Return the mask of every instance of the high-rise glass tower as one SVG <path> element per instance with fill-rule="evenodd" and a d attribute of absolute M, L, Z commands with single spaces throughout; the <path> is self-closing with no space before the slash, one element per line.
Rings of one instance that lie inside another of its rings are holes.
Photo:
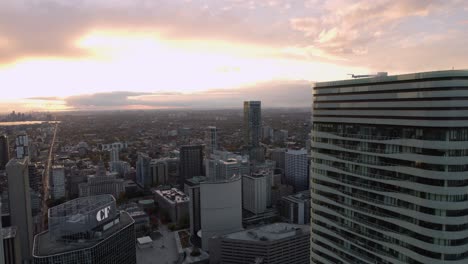
<path fill-rule="evenodd" d="M 179 184 L 183 190 L 185 180 L 191 178 L 198 176 L 204 176 L 203 167 L 203 145 L 188 145 L 180 147 L 180 161 L 179 165 L 180 167 Z"/>
<path fill-rule="evenodd" d="M 217 127 L 213 126 L 209 126 L 206 131 L 205 138 L 206 143 L 207 147 L 206 151 L 207 155 L 205 156 L 209 157 L 209 155 L 213 154 L 215 150 L 218 150 L 218 131 Z"/>
<path fill-rule="evenodd" d="M 243 123 L 244 127 L 244 142 L 246 146 L 255 147 L 259 146 L 261 135 L 262 137 L 261 122 L 261 101 L 244 101 L 244 119 Z"/>
<path fill-rule="evenodd" d="M 314 88 L 312 141 L 311 146 L 312 161 L 311 170 L 311 263 L 408 263 L 417 264 L 468 263 L 468 71 L 451 70 L 390 76 L 382 75 L 369 78 L 317 83 Z"/>

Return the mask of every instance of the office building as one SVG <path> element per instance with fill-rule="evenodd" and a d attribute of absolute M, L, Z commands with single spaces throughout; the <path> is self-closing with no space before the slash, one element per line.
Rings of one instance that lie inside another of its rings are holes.
<path fill-rule="evenodd" d="M 21 262 L 21 248 L 19 238 L 17 235 L 17 228 L 14 226 L 11 226 L 7 227 L 3 227 L 1 231 L 2 232 L 3 242 L 2 248 L 3 248 L 3 262 L 0 261 L 0 263 L 11 264 L 20 264 Z"/>
<path fill-rule="evenodd" d="M 253 147 L 257 147 L 260 145 L 260 141 L 262 134 L 261 103 L 260 101 L 244 101 L 244 118 L 243 123 L 244 143 L 246 146 Z"/>
<path fill-rule="evenodd" d="M 453 70 L 388 76 L 381 74 L 376 77 L 317 83 L 314 88 L 312 141 L 311 187 L 312 191 L 312 246 L 311 263 L 409 263 L 417 264 L 468 263 L 468 257 L 466 245 L 468 225 L 466 219 L 468 211 L 466 185 L 468 130 L 468 103 L 466 99 L 468 87 L 468 70 Z"/>
<path fill-rule="evenodd" d="M 193 236 L 197 236 L 197 232 L 201 229 L 201 215 L 200 193 L 200 183 L 206 181 L 208 177 L 200 176 L 201 177 L 196 177 L 189 179 L 185 181 L 184 189 L 184 193 L 189 197 L 189 207 L 190 227 L 190 231 Z"/>
<path fill-rule="evenodd" d="M 6 165 L 10 159 L 9 146 L 8 137 L 5 135 L 0 135 L 0 170 L 4 170 Z"/>
<path fill-rule="evenodd" d="M 152 186 L 152 180 L 150 176 L 150 168 L 149 170 L 151 159 L 147 154 L 143 153 L 139 152 L 141 153 L 138 153 L 138 157 L 136 163 L 136 183 L 141 187 L 147 188 Z"/>
<path fill-rule="evenodd" d="M 136 254 L 134 221 L 130 215 L 126 212 L 117 210 L 115 200 L 111 195 L 99 195 L 79 198 L 72 200 L 49 209 L 48 230 L 35 236 L 33 256 L 35 264 L 52 264 L 59 263 L 63 264 L 82 263 L 104 264 L 117 263 L 136 264 Z"/>
<path fill-rule="evenodd" d="M 280 214 L 283 219 L 289 223 L 296 224 L 310 224 L 310 216 L 311 208 L 310 203 L 311 199 L 310 190 L 306 190 L 292 195 L 286 196 L 281 198 L 279 208 Z"/>
<path fill-rule="evenodd" d="M 284 223 L 276 223 L 260 227 L 228 234 L 223 236 L 220 240 L 220 255 L 221 261 L 218 263 L 229 264 L 259 263 L 264 264 L 302 264 L 309 263 L 310 259 L 310 226 L 306 225 L 296 225 Z M 327 264 L 332 262 L 323 262 Z"/>
<path fill-rule="evenodd" d="M 189 218 L 189 198 L 186 194 L 179 190 L 175 188 L 171 188 L 169 189 L 153 189 L 152 192 L 156 201 L 157 201 L 160 208 L 167 210 L 169 214 L 171 221 L 175 223 L 179 223 L 185 218 Z"/>
<path fill-rule="evenodd" d="M 60 199 L 65 197 L 65 170 L 63 165 L 54 165 L 52 168 L 51 186 L 52 192 L 51 192 L 53 199 Z"/>
<path fill-rule="evenodd" d="M 119 149 L 117 148 L 113 148 L 109 150 L 110 157 L 110 161 L 111 163 L 114 162 L 118 162 L 120 160 L 119 155 Z"/>
<path fill-rule="evenodd" d="M 255 214 L 259 214 L 265 212 L 267 208 L 271 206 L 271 198 L 272 176 L 272 172 L 269 170 L 264 170 L 262 171 L 255 172 L 250 175 L 243 175 L 242 179 L 242 183 L 243 209 L 247 210 Z"/>
<path fill-rule="evenodd" d="M 22 159 L 29 156 L 29 140 L 27 135 L 25 134 L 21 134 L 17 136 L 15 142 L 16 158 L 18 159 Z"/>
<path fill-rule="evenodd" d="M 287 149 L 283 148 L 276 148 L 271 151 L 271 160 L 275 161 L 277 170 L 278 169 L 281 169 L 281 172 L 284 174 L 286 166 L 285 165 L 285 158 Z"/>
<path fill-rule="evenodd" d="M 203 165 L 203 145 L 192 145 L 190 146 L 182 146 L 180 149 L 180 155 L 179 184 L 182 189 L 186 179 L 192 178 L 198 176 L 204 176 Z"/>
<path fill-rule="evenodd" d="M 152 186 L 165 185 L 169 184 L 169 167 L 167 162 L 166 159 L 157 159 L 155 160 L 151 160 L 150 165 L 150 174 L 151 178 Z"/>
<path fill-rule="evenodd" d="M 21 257 L 22 261 L 27 261 L 31 260 L 32 245 L 33 237 L 33 223 L 31 205 L 31 199 L 29 191 L 28 167 L 29 163 L 28 158 L 20 159 L 13 158 L 7 163 L 6 168 L 8 181 L 9 205 L 11 220 L 11 226 L 17 226 L 17 235 L 20 241 L 21 249 Z"/>
<path fill-rule="evenodd" d="M 213 126 L 208 126 L 210 127 L 207 127 L 205 138 L 206 144 L 206 157 L 208 157 L 212 154 L 213 154 L 215 150 L 218 150 L 218 131 L 217 127 Z"/>
<path fill-rule="evenodd" d="M 303 191 L 309 189 L 309 180 L 308 161 L 308 157 L 306 149 L 296 150 L 289 149 L 285 154 L 285 177 L 287 184 L 292 185 L 294 188 L 295 192 Z"/>
<path fill-rule="evenodd" d="M 101 150 L 104 151 L 112 151 L 110 150 L 115 149 L 119 152 L 127 148 L 128 146 L 129 145 L 125 142 L 113 142 L 115 143 L 106 144 L 102 144 L 101 146 Z"/>
<path fill-rule="evenodd" d="M 79 183 L 79 197 L 107 194 L 113 195 L 116 199 L 119 198 L 120 194 L 124 193 L 124 179 L 118 178 L 116 173 L 112 173 L 99 176 L 98 174 L 94 175 L 89 175 L 87 178 L 87 183 Z"/>
<path fill-rule="evenodd" d="M 200 197 L 201 219 L 201 226 L 202 248 L 206 251 L 210 251 L 210 242 L 213 237 L 235 232 L 242 230 L 242 194 L 241 177 L 237 175 L 229 179 L 221 181 L 211 180 L 200 182 Z"/>

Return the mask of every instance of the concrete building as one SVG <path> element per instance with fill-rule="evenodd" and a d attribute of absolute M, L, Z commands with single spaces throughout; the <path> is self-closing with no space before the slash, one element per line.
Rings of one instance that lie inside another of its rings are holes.
<path fill-rule="evenodd" d="M 312 215 L 311 228 L 313 233 L 311 263 L 404 263 L 459 264 L 468 262 L 466 242 L 468 238 L 468 227 L 466 219 L 468 210 L 468 196 L 466 190 L 468 183 L 466 179 L 468 138 L 468 103 L 466 99 L 468 87 L 468 70 L 451 70 L 388 76 L 381 74 L 375 77 L 317 83 L 314 88 L 312 143 L 311 187 L 312 193 Z"/>
<path fill-rule="evenodd" d="M 272 177 L 272 173 L 268 169 L 263 171 L 256 172 L 249 175 L 243 175 L 242 180 L 242 193 L 243 209 L 247 210 L 255 214 L 259 214 L 265 212 L 267 208 L 271 206 L 271 197 Z"/>
<path fill-rule="evenodd" d="M 102 176 L 94 175 L 88 175 L 86 183 L 79 183 L 79 195 L 80 197 L 100 195 L 104 194 L 108 194 L 112 195 L 117 199 L 120 195 L 120 194 L 125 192 L 124 185 L 124 179 L 117 178 L 115 174 L 107 174 Z"/>
<path fill-rule="evenodd" d="M 220 238 L 220 263 L 227 264 L 240 264 L 251 263 L 274 264 L 302 264 L 309 263 L 310 259 L 310 226 L 306 225 L 296 225 L 284 223 L 277 223 L 269 225 L 263 226 L 256 228 L 232 233 L 225 235 Z"/>
<path fill-rule="evenodd" d="M 136 183 L 143 188 L 146 188 L 151 187 L 152 182 L 152 178 L 150 176 L 150 168 L 149 170 L 151 159 L 147 154 L 143 153 L 138 153 L 138 156 L 136 164 Z"/>
<path fill-rule="evenodd" d="M 102 144 L 101 149 L 103 151 L 109 151 L 113 149 L 115 149 L 120 152 L 128 147 L 128 144 L 125 142 L 113 142 L 115 143 L 107 144 Z"/>
<path fill-rule="evenodd" d="M 311 215 L 311 199 L 310 190 L 305 191 L 301 192 L 291 195 L 287 196 L 281 198 L 279 208 L 280 214 L 283 218 L 285 220 L 289 223 L 296 224 L 309 224 Z"/>
<path fill-rule="evenodd" d="M 110 156 L 110 160 L 111 164 L 113 162 L 118 162 L 120 160 L 119 155 L 119 149 L 117 148 L 113 148 L 109 150 Z"/>
<path fill-rule="evenodd" d="M 9 146 L 8 137 L 5 135 L 0 135 L 0 170 L 4 170 L 6 165 L 10 159 Z"/>
<path fill-rule="evenodd" d="M 21 134 L 17 136 L 15 142 L 16 158 L 18 159 L 22 159 L 26 157 L 29 157 L 29 140 L 27 135 L 25 134 Z"/>
<path fill-rule="evenodd" d="M 164 190 L 162 189 L 153 189 L 152 192 L 160 208 L 167 210 L 171 219 L 173 223 L 178 223 L 185 218 L 189 216 L 189 197 L 181 191 L 175 188 L 174 188 Z"/>
<path fill-rule="evenodd" d="M 104 264 L 117 263 L 136 264 L 136 254 L 134 221 L 130 215 L 124 211 L 117 211 L 115 200 L 111 195 L 101 195 L 75 199 L 49 209 L 48 230 L 35 236 L 33 256 L 35 264 L 52 264 L 59 263 L 63 264 L 82 263 Z"/>
<path fill-rule="evenodd" d="M 21 262 L 21 248 L 19 238 L 17 235 L 17 228 L 14 226 L 9 226 L 11 227 L 7 227 L 1 228 L 3 244 L 2 245 L 3 253 L 2 251 L 3 261 L 5 262 L 0 262 L 0 263 L 11 264 L 20 264 Z"/>
<path fill-rule="evenodd" d="M 237 175 L 229 179 L 222 181 L 212 181 L 214 180 L 200 182 L 200 196 L 201 218 L 201 227 L 202 247 L 205 251 L 209 251 L 210 247 L 210 240 L 214 237 L 242 230 L 242 212 L 241 177 Z"/>
<path fill-rule="evenodd" d="M 158 159 L 154 160 L 151 160 L 150 165 L 150 174 L 152 182 L 152 186 L 165 185 L 169 184 L 169 167 L 166 159 Z"/>
<path fill-rule="evenodd" d="M 21 249 L 21 257 L 22 261 L 30 261 L 31 257 L 33 236 L 33 224 L 30 195 L 29 190 L 28 168 L 29 162 L 28 158 L 20 159 L 15 158 L 9 161 L 6 166 L 8 181 L 9 205 L 11 220 L 11 225 L 17 227 L 17 234 L 20 241 Z"/>
<path fill-rule="evenodd" d="M 194 236 L 196 236 L 198 231 L 201 229 L 201 215 L 200 192 L 200 183 L 206 181 L 208 177 L 200 176 L 201 177 L 196 177 L 189 179 L 185 181 L 184 189 L 184 193 L 189 197 L 189 206 L 190 228 L 190 233 Z"/>
<path fill-rule="evenodd" d="M 287 149 L 283 148 L 276 148 L 271 151 L 271 160 L 275 161 L 276 165 L 276 168 L 281 169 L 282 172 L 284 175 L 286 166 L 285 163 L 285 158 Z"/>
<path fill-rule="evenodd" d="M 51 186 L 53 199 L 60 199 L 65 197 L 65 170 L 63 165 L 54 165 L 52 168 Z"/>
<path fill-rule="evenodd" d="M 285 155 L 285 175 L 286 183 L 293 186 L 296 193 L 297 192 L 307 190 L 309 189 L 309 180 L 308 161 L 308 157 L 306 149 L 297 150 L 293 150 L 289 149 Z"/>
<path fill-rule="evenodd" d="M 203 145 L 192 145 L 190 146 L 182 146 L 180 149 L 180 155 L 179 184 L 181 188 L 183 188 L 185 180 L 191 178 L 198 176 L 204 176 L 203 163 Z"/>

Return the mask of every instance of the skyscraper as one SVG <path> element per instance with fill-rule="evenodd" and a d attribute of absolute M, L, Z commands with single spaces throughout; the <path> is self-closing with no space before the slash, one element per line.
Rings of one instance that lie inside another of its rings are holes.
<path fill-rule="evenodd" d="M 52 168 L 52 175 L 51 179 L 52 187 L 52 195 L 53 199 L 60 199 L 65 197 L 65 169 L 63 165 L 54 165 Z"/>
<path fill-rule="evenodd" d="M 104 264 L 115 263 L 136 264 L 135 232 L 134 225 L 135 222 L 127 212 L 117 210 L 115 199 L 110 195 L 100 195 L 96 196 L 84 197 L 72 200 L 49 209 L 49 225 L 48 230 L 35 236 L 34 241 L 34 248 L 33 255 L 35 264 L 50 264 L 59 263 L 63 264 L 82 263 Z"/>
<path fill-rule="evenodd" d="M 242 175 L 242 195 L 243 209 L 247 210 L 255 214 L 259 214 L 266 211 L 267 207 L 271 205 L 271 193 L 272 171 L 268 170 L 264 170 L 255 172 L 250 175 Z"/>
<path fill-rule="evenodd" d="M 28 166 L 29 163 L 28 158 L 20 159 L 14 159 L 10 160 L 6 166 L 8 180 L 9 204 L 11 219 L 11 225 L 17 227 L 17 231 L 19 238 L 21 247 L 22 261 L 28 261 L 31 259 L 33 232 L 33 223 L 31 207 L 31 199 L 29 191 Z"/>
<path fill-rule="evenodd" d="M 5 135 L 0 135 L 0 170 L 4 170 L 6 165 L 8 162 L 10 158 L 9 151 L 9 146 L 8 137 Z"/>
<path fill-rule="evenodd" d="M 203 167 L 203 145 L 191 145 L 189 146 L 182 146 L 180 149 L 180 162 L 179 166 L 180 166 L 179 184 L 182 190 L 183 189 L 185 180 L 197 176 L 204 176 Z"/>
<path fill-rule="evenodd" d="M 468 258 L 466 246 L 468 226 L 466 219 L 468 214 L 467 173 L 468 119 L 466 95 L 468 88 L 468 71 L 453 70 L 449 71 L 430 72 L 317 83 L 314 89 L 312 141 L 311 190 L 311 228 L 312 232 L 311 263 L 468 263 Z"/>
<path fill-rule="evenodd" d="M 215 150 L 218 150 L 218 137 L 217 133 L 218 131 L 217 127 L 213 126 L 208 126 L 210 127 L 207 127 L 205 138 L 207 147 L 206 151 L 207 155 L 205 156 L 209 157 L 209 155 L 214 153 Z"/>
<path fill-rule="evenodd" d="M 243 123 L 244 141 L 244 145 L 251 147 L 258 147 L 261 139 L 262 133 L 261 124 L 262 126 L 261 109 L 261 101 L 244 101 L 244 119 Z"/>

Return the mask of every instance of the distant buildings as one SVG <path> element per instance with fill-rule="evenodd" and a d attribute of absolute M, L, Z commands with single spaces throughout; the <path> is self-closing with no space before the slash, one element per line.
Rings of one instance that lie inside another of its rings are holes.
<path fill-rule="evenodd" d="M 289 149 L 285 154 L 285 174 L 286 182 L 294 187 L 295 192 L 303 191 L 308 189 L 309 185 L 308 158 L 307 152 L 305 149 L 297 150 L 293 150 Z"/>
<path fill-rule="evenodd" d="M 234 264 L 256 263 L 269 264 L 304 264 L 310 262 L 310 226 L 306 225 L 295 225 L 284 223 L 276 223 L 256 228 L 223 235 L 219 240 L 219 253 L 214 256 L 221 259 L 219 263 Z"/>
<path fill-rule="evenodd" d="M 189 199 L 187 195 L 181 191 L 175 188 L 165 190 L 161 189 L 153 189 L 152 191 L 154 195 L 155 199 L 158 203 L 161 209 L 163 209 L 167 211 L 169 215 L 172 222 L 179 223 L 185 217 L 188 221 L 189 213 Z"/>
<path fill-rule="evenodd" d="M 0 135 L 0 170 L 4 170 L 6 165 L 10 159 L 9 149 L 9 145 L 8 138 L 6 135 Z"/>
<path fill-rule="evenodd" d="M 218 236 L 242 230 L 242 194 L 241 177 L 237 176 L 227 180 L 219 181 L 208 181 L 200 182 L 200 196 L 201 218 L 201 226 L 202 248 L 209 251 L 211 246 L 210 241 L 214 236 Z"/>
<path fill-rule="evenodd" d="M 151 160 L 150 165 L 150 174 L 152 185 L 153 186 L 164 185 L 169 184 L 169 164 L 168 164 L 166 159 L 157 159 L 155 160 Z"/>
<path fill-rule="evenodd" d="M 104 264 L 115 263 L 121 263 L 136 264 L 136 254 L 134 221 L 130 215 L 123 211 L 118 212 L 116 207 L 115 200 L 111 195 L 101 195 L 75 199 L 49 209 L 49 226 L 48 230 L 35 236 L 33 256 L 35 264 L 50 264 L 59 263 L 63 264 L 82 263 Z"/>
<path fill-rule="evenodd" d="M 285 158 L 287 150 L 288 149 L 282 148 L 276 148 L 271 151 L 271 160 L 275 161 L 276 163 L 276 168 L 281 169 L 281 171 L 284 175 L 286 166 L 285 163 Z"/>
<path fill-rule="evenodd" d="M 52 168 L 51 186 L 52 194 L 53 199 L 60 199 L 65 197 L 65 171 L 64 166 L 60 165 L 54 165 Z"/>
<path fill-rule="evenodd" d="M 203 165 L 203 145 L 191 145 L 189 146 L 182 146 L 180 149 L 180 162 L 179 167 L 180 165 L 179 174 L 180 172 L 179 179 L 179 184 L 183 189 L 184 181 L 187 179 L 192 178 L 196 176 L 204 176 Z"/>
<path fill-rule="evenodd" d="M 10 160 L 6 166 L 6 169 L 8 178 L 9 206 L 11 218 L 11 225 L 17 227 L 17 233 L 20 241 L 21 249 L 21 259 L 28 262 L 31 258 L 33 233 L 33 223 L 31 205 L 31 199 L 29 190 L 28 167 L 29 162 L 28 158 L 20 159 L 15 158 Z"/>

